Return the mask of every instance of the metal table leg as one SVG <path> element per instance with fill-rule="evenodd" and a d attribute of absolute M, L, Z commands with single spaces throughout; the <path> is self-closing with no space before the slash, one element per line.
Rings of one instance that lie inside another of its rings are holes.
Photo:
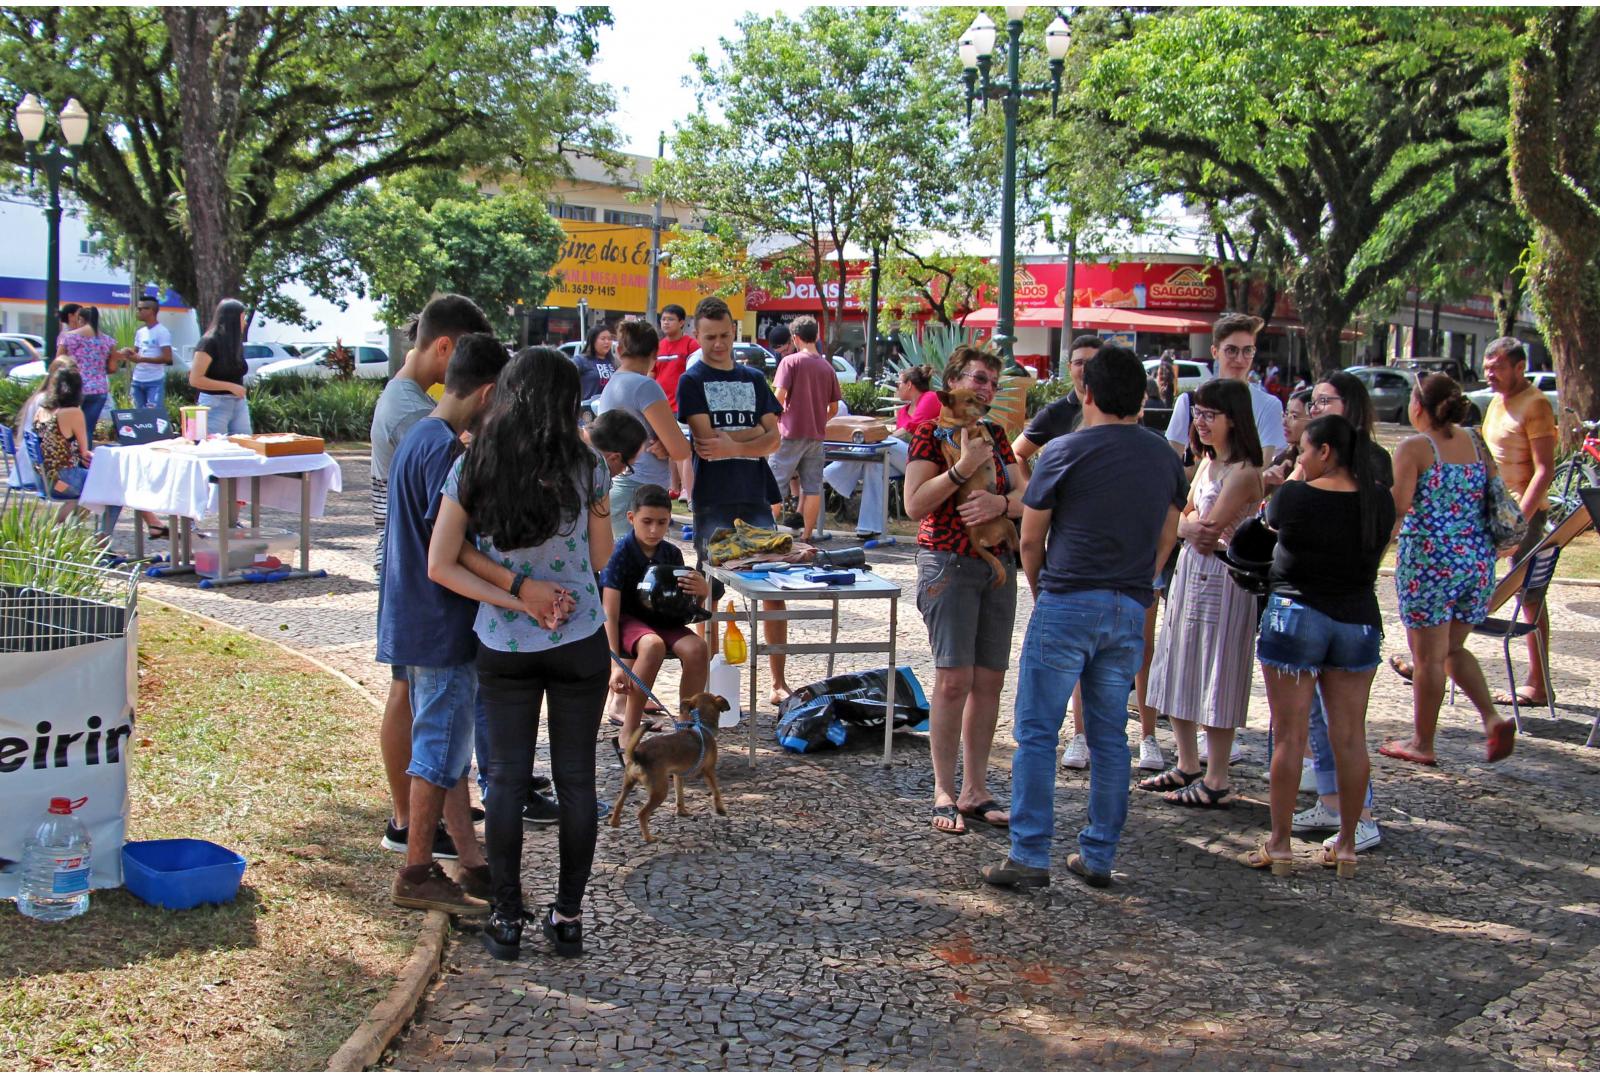
<path fill-rule="evenodd" d="M 832 615 L 830 629 L 830 646 L 837 645 L 838 639 L 839 615 L 839 601 L 836 596 L 832 601 Z M 832 678 L 835 672 L 835 653 L 830 651 L 828 655 L 827 672 L 828 677 Z"/>
<path fill-rule="evenodd" d="M 892 744 L 897 678 L 897 619 L 898 597 L 890 597 L 889 641 L 884 745 L 884 755 L 881 764 L 886 767 L 890 765 L 892 760 Z"/>
<path fill-rule="evenodd" d="M 747 605 L 749 629 L 748 654 L 750 690 L 749 695 L 750 708 L 748 720 L 749 764 L 753 769 L 756 763 L 756 729 L 758 660 L 760 653 L 757 613 L 760 607 L 758 601 L 747 598 Z"/>
<path fill-rule="evenodd" d="M 890 465 L 887 449 L 883 449 L 879 457 L 878 466 L 881 471 L 880 498 L 880 520 L 883 524 L 884 533 L 887 538 L 889 531 L 889 520 L 888 513 L 889 499 Z"/>
<path fill-rule="evenodd" d="M 260 492 L 261 478 L 254 475 L 251 479 L 250 514 L 250 526 L 257 529 L 260 524 Z"/>
<path fill-rule="evenodd" d="M 231 477 L 218 478 L 219 486 L 218 531 L 218 566 L 216 575 L 218 579 L 230 576 L 229 545 L 230 538 L 229 533 L 236 500 L 236 480 Z"/>

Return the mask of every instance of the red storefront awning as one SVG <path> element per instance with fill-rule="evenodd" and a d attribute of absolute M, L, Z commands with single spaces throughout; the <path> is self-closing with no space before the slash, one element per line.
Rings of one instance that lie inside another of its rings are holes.
<path fill-rule="evenodd" d="M 1158 313 L 1137 309 L 1097 308 L 1075 308 L 1073 312 L 1074 328 L 1176 334 L 1209 333 L 1215 318 L 1207 313 L 1191 315 L 1176 313 Z M 1064 314 L 1061 308 L 1021 308 L 1016 312 L 1015 323 L 1016 327 L 1062 327 Z M 998 320 L 998 308 L 986 307 L 974 311 L 963 320 L 964 325 L 975 327 L 994 327 Z"/>

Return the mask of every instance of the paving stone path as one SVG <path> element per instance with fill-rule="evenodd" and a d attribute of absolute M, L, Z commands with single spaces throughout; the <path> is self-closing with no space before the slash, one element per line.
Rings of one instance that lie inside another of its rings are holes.
<path fill-rule="evenodd" d="M 1600 816 L 1600 750 L 1584 748 L 1600 677 L 1600 590 L 1558 586 L 1552 594 L 1559 719 L 1534 709 L 1511 760 L 1484 766 L 1476 721 L 1465 704 L 1443 709 L 1438 770 L 1372 757 L 1384 845 L 1362 858 L 1358 878 L 1340 883 L 1308 861 L 1316 845 L 1297 841 L 1297 874 L 1277 880 L 1235 862 L 1266 833 L 1265 702 L 1259 688 L 1235 783 L 1244 800 L 1232 811 L 1188 812 L 1135 792 L 1113 890 L 1088 890 L 1062 866 L 1084 814 L 1087 774 L 1060 772 L 1055 884 L 1021 896 L 985 888 L 975 871 L 1005 854 L 1005 833 L 977 827 L 966 837 L 939 836 L 926 826 L 932 781 L 924 738 L 902 735 L 886 770 L 870 737 L 832 754 L 798 757 L 775 748 L 770 710 L 758 719 L 761 753 L 753 771 L 742 754 L 725 753 L 720 768 L 730 816 L 713 817 L 703 785 L 689 784 L 690 818 L 657 813 L 658 844 L 644 845 L 629 813 L 617 831 L 602 826 L 586 917 L 587 956 L 558 961 L 535 936 L 516 965 L 491 962 L 466 924 L 452 934 L 442 976 L 391 1057 L 394 1068 L 1039 1068 L 1576 1069 L 1600 1067 Z M 326 580 L 204 591 L 183 580 L 148 583 L 148 592 L 317 655 L 381 694 L 388 673 L 371 661 L 374 604 L 365 453 L 340 453 L 346 488 L 316 527 L 315 565 L 329 569 Z M 1409 728 L 1409 691 L 1385 667 L 1376 680 L 1369 724 L 1373 743 Z M 530 907 L 549 902 L 556 864 L 554 831 L 528 831 L 524 882 Z M 931 683 L 927 644 L 908 601 L 901 656 Z M 1010 685 L 994 756 L 993 787 L 1008 797 Z M 880 572 L 911 589 L 911 548 L 873 553 Z M 885 632 L 886 611 L 860 603 L 849 621 L 859 633 Z M 1388 579 L 1379 582 L 1391 649 L 1403 643 Z M 614 799 L 620 772 L 608 749 L 599 755 L 601 795 Z M 791 657 L 794 685 L 822 676 L 821 660 Z M 1505 685 L 1493 643 L 1478 648 L 1494 686 Z M 1019 646 L 1030 605 L 1023 598 L 1016 633 Z M 815 624 L 796 624 L 797 641 L 818 632 Z"/>

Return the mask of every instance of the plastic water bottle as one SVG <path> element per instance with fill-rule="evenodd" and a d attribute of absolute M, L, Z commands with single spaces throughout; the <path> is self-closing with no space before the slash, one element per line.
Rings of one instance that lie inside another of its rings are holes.
<path fill-rule="evenodd" d="M 87 799 L 51 798 L 48 813 L 43 817 L 24 846 L 17 904 L 22 914 L 41 921 L 58 922 L 84 914 L 90 906 L 89 886 L 91 845 L 87 831 L 73 814 Z"/>

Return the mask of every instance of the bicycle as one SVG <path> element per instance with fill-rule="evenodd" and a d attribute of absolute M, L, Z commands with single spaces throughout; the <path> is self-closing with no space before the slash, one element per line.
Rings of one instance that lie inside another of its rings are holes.
<path fill-rule="evenodd" d="M 1573 414 L 1585 436 L 1581 446 L 1565 459 L 1555 470 L 1550 487 L 1549 528 L 1553 529 L 1583 505 L 1579 493 L 1580 489 L 1600 487 L 1600 420 L 1586 421 L 1569 405 L 1565 411 Z"/>

